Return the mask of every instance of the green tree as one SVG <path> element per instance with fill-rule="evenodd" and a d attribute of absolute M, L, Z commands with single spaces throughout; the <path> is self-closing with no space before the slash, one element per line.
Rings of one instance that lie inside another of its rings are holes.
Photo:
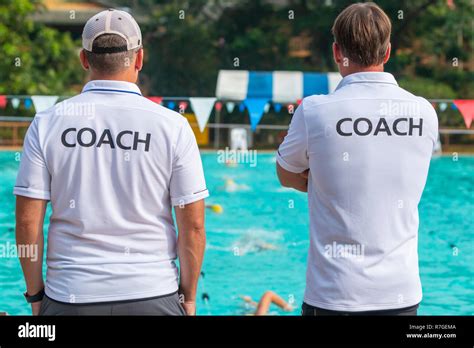
<path fill-rule="evenodd" d="M 153 13 L 147 25 L 143 26 L 145 47 L 145 58 L 144 73 L 141 80 L 151 94 L 170 96 L 214 96 L 218 70 L 217 69 L 216 41 L 212 34 L 212 27 L 207 23 L 206 18 L 199 15 L 206 2 L 196 3 L 189 3 L 185 1 L 178 1 L 171 4 L 167 4 L 160 7 L 158 11 Z"/>
<path fill-rule="evenodd" d="M 62 33 L 56 30 L 34 22 L 31 18 L 31 14 L 42 9 L 40 0 L 0 0 L 0 48 L 1 52 L 0 67 L 0 94 L 65 94 L 72 91 L 74 84 L 80 83 L 82 74 L 78 58 L 78 44 L 72 40 L 69 33 Z"/>

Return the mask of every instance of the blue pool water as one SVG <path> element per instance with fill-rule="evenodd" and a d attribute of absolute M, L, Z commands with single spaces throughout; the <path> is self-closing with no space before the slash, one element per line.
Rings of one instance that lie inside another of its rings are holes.
<path fill-rule="evenodd" d="M 208 210 L 206 221 L 208 241 L 203 270 L 206 274 L 199 285 L 199 296 L 206 292 L 209 296 L 209 302 L 199 301 L 200 314 L 234 315 L 248 312 L 239 296 L 249 294 L 255 301 L 267 290 L 273 290 L 287 300 L 293 300 L 296 307 L 300 306 L 304 290 L 308 237 L 308 223 L 307 200 L 305 194 L 280 187 L 274 171 L 275 157 L 271 154 L 259 154 L 257 167 L 241 164 L 234 168 L 218 163 L 216 153 L 202 154 L 208 186 L 211 194 L 207 204 L 221 204 L 225 211 L 221 214 L 216 214 Z M 428 181 L 420 206 L 420 232 L 419 241 L 420 267 L 424 296 L 419 313 L 429 315 L 449 315 L 474 314 L 473 274 L 474 258 L 474 158 L 465 156 L 455 161 L 450 157 L 436 158 L 432 160 Z M 18 167 L 14 152 L 0 152 L 0 244 L 14 243 L 14 197 L 11 193 Z M 12 314 L 29 314 L 29 309 L 22 296 L 24 283 L 18 259 L 4 257 L 0 262 L 0 311 L 6 311 Z M 224 188 L 226 179 L 231 179 L 237 184 L 232 191 Z M 272 308 L 273 314 L 298 314 L 300 309 L 288 313 Z M 261 245 L 272 245 L 270 250 L 262 249 Z"/>

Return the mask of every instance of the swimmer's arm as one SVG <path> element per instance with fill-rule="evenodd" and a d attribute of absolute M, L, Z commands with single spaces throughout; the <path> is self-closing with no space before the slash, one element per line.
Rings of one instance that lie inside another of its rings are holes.
<path fill-rule="evenodd" d="M 255 315 L 266 315 L 268 312 L 270 305 L 273 303 L 279 307 L 286 311 L 288 311 L 292 310 L 291 306 L 275 293 L 271 291 L 266 291 L 260 300 L 257 309 L 255 313 Z"/>
<path fill-rule="evenodd" d="M 282 186 L 292 188 L 302 192 L 307 192 L 308 180 L 307 171 L 300 173 L 294 173 L 286 170 L 277 163 L 277 174 L 280 182 Z"/>
<path fill-rule="evenodd" d="M 16 201 L 16 242 L 18 250 L 31 250 L 30 255 L 20 255 L 20 262 L 23 272 L 26 284 L 28 296 L 35 295 L 44 289 L 43 274 L 43 260 L 44 240 L 43 227 L 45 212 L 47 204 L 46 200 L 35 199 L 22 196 L 17 196 Z M 39 311 L 40 302 L 32 303 L 32 309 L 33 315 L 37 315 Z"/>
<path fill-rule="evenodd" d="M 199 201 L 188 204 L 183 207 L 176 206 L 175 210 L 178 229 L 178 252 L 180 267 L 180 280 L 179 291 L 181 295 L 184 295 L 184 307 L 188 315 L 195 315 L 195 308 L 197 285 L 201 270 L 205 247 L 206 238 L 204 224 L 204 209 L 205 211 L 204 199 Z"/>

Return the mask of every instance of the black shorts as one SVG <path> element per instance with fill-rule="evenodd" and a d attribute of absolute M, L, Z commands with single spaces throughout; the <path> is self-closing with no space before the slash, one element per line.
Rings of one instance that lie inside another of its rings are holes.
<path fill-rule="evenodd" d="M 352 316 L 363 315 L 386 316 L 416 316 L 419 304 L 412 306 L 403 308 L 395 309 L 356 312 L 338 311 L 329 310 L 316 307 L 309 305 L 303 302 L 302 309 L 302 315 L 305 316 Z"/>

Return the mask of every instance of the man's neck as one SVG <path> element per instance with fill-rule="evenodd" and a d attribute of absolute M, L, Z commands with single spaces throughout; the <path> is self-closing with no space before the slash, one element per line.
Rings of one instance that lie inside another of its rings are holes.
<path fill-rule="evenodd" d="M 89 77 L 89 81 L 98 80 L 102 80 L 121 81 L 133 83 L 136 83 L 136 78 L 131 76 L 128 74 L 105 75 L 102 74 L 92 73 L 91 73 Z"/>
<path fill-rule="evenodd" d="M 340 69 L 340 72 L 343 77 L 356 73 L 365 72 L 384 72 L 384 67 L 382 63 L 381 65 L 365 67 L 356 66 L 348 67 L 344 67 Z"/>

